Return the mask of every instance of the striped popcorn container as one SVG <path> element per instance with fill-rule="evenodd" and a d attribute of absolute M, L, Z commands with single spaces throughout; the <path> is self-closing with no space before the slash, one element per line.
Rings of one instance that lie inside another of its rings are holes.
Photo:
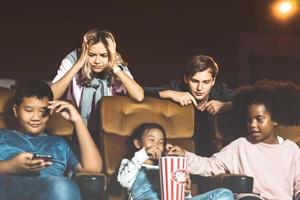
<path fill-rule="evenodd" d="M 187 170 L 187 161 L 185 157 L 180 157 L 166 156 L 168 157 L 164 157 L 160 158 L 159 162 L 160 170 L 160 178 L 161 196 L 161 200 L 184 200 L 184 183 L 186 182 Z"/>

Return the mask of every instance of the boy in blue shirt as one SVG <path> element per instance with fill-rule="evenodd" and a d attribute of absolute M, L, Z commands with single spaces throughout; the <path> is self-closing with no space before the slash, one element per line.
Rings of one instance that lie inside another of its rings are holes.
<path fill-rule="evenodd" d="M 32 200 L 37 199 L 50 200 L 76 200 L 80 199 L 80 195 L 79 190 L 75 184 L 64 176 L 65 169 L 71 169 L 77 172 L 100 172 L 102 168 L 102 159 L 80 115 L 74 106 L 67 102 L 61 101 L 53 101 L 53 94 L 49 86 L 45 83 L 41 81 L 27 81 L 16 90 L 14 101 L 13 110 L 15 116 L 18 121 L 18 125 L 15 130 L 4 129 L 0 129 L 0 199 L 9 200 Z M 79 155 L 81 159 L 79 161 L 68 143 L 62 138 L 44 133 L 52 112 L 58 113 L 73 124 L 79 143 Z M 51 160 L 38 159 L 33 158 L 34 154 L 44 154 L 53 156 Z"/>

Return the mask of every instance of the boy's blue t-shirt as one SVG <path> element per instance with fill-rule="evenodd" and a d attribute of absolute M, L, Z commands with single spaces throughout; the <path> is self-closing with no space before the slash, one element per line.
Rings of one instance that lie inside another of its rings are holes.
<path fill-rule="evenodd" d="M 4 129 L 0 129 L 0 160 L 8 160 L 17 155 L 23 152 L 35 153 L 42 154 L 49 154 L 53 156 L 52 165 L 46 168 L 34 173 L 25 175 L 32 176 L 47 176 L 51 175 L 56 176 L 63 176 L 66 169 L 76 170 L 75 168 L 79 162 L 68 142 L 64 138 L 53 136 L 43 133 L 37 136 L 33 136 L 19 132 L 14 130 Z"/>

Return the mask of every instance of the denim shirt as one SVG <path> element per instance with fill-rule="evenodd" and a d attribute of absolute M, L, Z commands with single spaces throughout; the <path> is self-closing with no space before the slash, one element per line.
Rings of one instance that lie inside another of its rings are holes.
<path fill-rule="evenodd" d="M 8 160 L 21 153 L 24 152 L 43 154 L 49 154 L 53 156 L 52 165 L 37 172 L 30 174 L 25 174 L 28 176 L 46 176 L 50 175 L 57 176 L 63 176 L 66 169 L 74 170 L 79 162 L 67 141 L 61 137 L 53 136 L 43 133 L 39 135 L 35 136 L 30 135 L 15 131 L 15 130 L 4 129 L 0 129 L 0 160 Z"/>

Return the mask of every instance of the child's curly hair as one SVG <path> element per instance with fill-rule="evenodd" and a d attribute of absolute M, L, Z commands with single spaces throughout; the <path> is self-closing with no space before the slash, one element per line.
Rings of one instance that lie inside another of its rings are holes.
<path fill-rule="evenodd" d="M 300 89 L 298 85 L 293 82 L 289 81 L 278 81 L 272 80 L 265 79 L 257 81 L 253 86 L 243 86 L 239 87 L 234 97 L 233 102 L 233 111 L 245 126 L 247 118 L 247 110 L 250 104 L 263 104 L 271 115 L 273 121 L 275 121 L 280 124 L 288 126 L 300 124 Z"/>

